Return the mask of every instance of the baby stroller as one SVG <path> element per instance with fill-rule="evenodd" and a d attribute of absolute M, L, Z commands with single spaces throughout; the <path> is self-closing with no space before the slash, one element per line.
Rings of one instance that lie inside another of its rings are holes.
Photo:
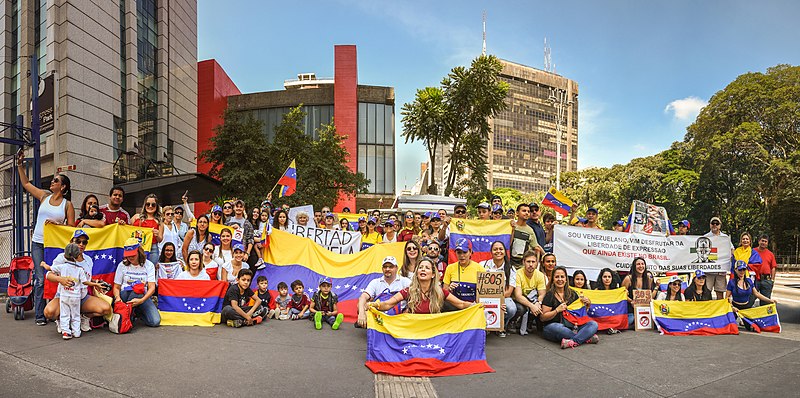
<path fill-rule="evenodd" d="M 8 299 L 6 303 L 6 312 L 9 313 L 13 311 L 15 320 L 24 320 L 24 311 L 30 311 L 33 307 L 32 291 L 33 289 L 33 273 L 34 265 L 31 256 L 18 256 L 11 261 L 9 272 Z"/>

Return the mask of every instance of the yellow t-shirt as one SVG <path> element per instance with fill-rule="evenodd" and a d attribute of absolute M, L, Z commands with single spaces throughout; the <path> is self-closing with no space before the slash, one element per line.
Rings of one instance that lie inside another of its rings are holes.
<path fill-rule="evenodd" d="M 373 233 L 366 234 L 362 234 L 362 243 L 366 243 L 372 245 L 377 244 L 382 242 L 382 238 L 381 234 L 377 232 L 373 232 Z"/>
<path fill-rule="evenodd" d="M 537 291 L 546 289 L 546 278 L 544 274 L 537 269 L 534 272 L 533 276 L 529 279 L 525 273 L 524 268 L 520 268 L 516 273 L 516 279 L 515 277 L 516 286 L 522 289 L 523 295 L 527 297 L 531 291 L 535 290 Z"/>
<path fill-rule="evenodd" d="M 446 286 L 452 282 L 456 282 L 460 285 L 450 292 L 461 300 L 473 302 L 476 300 L 477 276 L 479 272 L 485 272 L 485 268 L 474 261 L 470 261 L 468 266 L 462 268 L 457 262 L 448 265 L 444 273 L 443 282 Z"/>

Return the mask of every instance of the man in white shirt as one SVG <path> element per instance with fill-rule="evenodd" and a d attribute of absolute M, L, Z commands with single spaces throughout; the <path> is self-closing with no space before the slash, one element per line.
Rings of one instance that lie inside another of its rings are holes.
<path fill-rule="evenodd" d="M 727 282 L 726 280 L 727 272 L 706 272 L 706 285 L 715 292 L 716 299 L 723 299 L 726 291 Z M 710 231 L 703 236 L 710 237 L 716 236 L 723 237 L 728 237 L 728 235 L 721 231 L 721 222 L 720 218 L 715 216 L 710 219 Z"/>
<path fill-rule="evenodd" d="M 357 328 L 362 328 L 366 327 L 366 320 L 367 302 L 378 300 L 385 301 L 392 297 L 403 289 L 407 288 L 411 285 L 411 280 L 405 277 L 397 275 L 398 269 L 398 264 L 396 258 L 392 256 L 387 256 L 383 261 L 382 268 L 383 276 L 375 279 L 370 282 L 359 298 L 358 305 L 358 317 L 357 322 L 353 325 Z M 400 312 L 404 311 L 406 303 L 404 301 L 400 303 Z M 390 309 L 387 313 L 392 314 L 397 313 L 397 309 Z"/>

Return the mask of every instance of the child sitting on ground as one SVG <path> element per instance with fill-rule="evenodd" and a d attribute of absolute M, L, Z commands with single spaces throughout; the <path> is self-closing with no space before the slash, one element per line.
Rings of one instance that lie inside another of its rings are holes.
<path fill-rule="evenodd" d="M 265 314 L 266 314 L 265 318 L 269 319 L 274 317 L 277 318 L 276 304 L 270 293 L 268 289 L 268 280 L 264 275 L 260 275 L 257 279 L 258 290 L 256 294 L 262 301 L 261 305 Z"/>
<path fill-rule="evenodd" d="M 231 285 L 227 291 L 224 300 L 224 306 L 221 312 L 222 322 L 225 322 L 229 326 L 237 328 L 243 325 L 251 326 L 262 322 L 263 308 L 261 305 L 261 300 L 249 287 L 252 280 L 253 272 L 248 269 L 241 269 L 238 274 L 236 283 Z M 252 297 L 255 301 L 253 306 L 246 306 Z"/>
<path fill-rule="evenodd" d="M 308 318 L 310 314 L 308 310 L 310 305 L 310 300 L 304 292 L 304 286 L 301 280 L 296 280 L 290 284 L 294 293 L 291 297 L 289 305 L 291 320 L 303 319 Z"/>
<path fill-rule="evenodd" d="M 321 277 L 319 284 L 319 290 L 314 294 L 311 302 L 310 311 L 313 315 L 316 330 L 321 330 L 323 320 L 331 326 L 333 330 L 337 330 L 342 322 L 344 315 L 338 312 L 337 303 L 338 305 L 338 297 L 335 293 L 331 292 L 331 279 L 328 277 Z"/>
<path fill-rule="evenodd" d="M 277 311 L 275 315 L 276 319 L 282 320 L 286 320 L 290 319 L 290 309 L 289 305 L 291 301 L 291 297 L 288 293 L 289 289 L 285 282 L 280 282 L 278 285 L 278 290 L 279 296 L 275 300 L 277 309 L 275 310 Z"/>

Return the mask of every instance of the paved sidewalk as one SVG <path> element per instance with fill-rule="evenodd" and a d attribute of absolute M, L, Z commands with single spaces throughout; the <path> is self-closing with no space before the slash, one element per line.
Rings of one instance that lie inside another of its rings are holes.
<path fill-rule="evenodd" d="M 530 396 L 534 390 L 538 396 L 586 396 L 601 397 L 624 396 L 741 396 L 753 391 L 753 383 L 758 383 L 759 396 L 795 396 L 800 363 L 800 325 L 784 323 L 785 333 L 756 335 L 743 330 L 739 336 L 687 337 L 660 336 L 655 332 L 625 332 L 614 336 L 600 335 L 600 344 L 565 350 L 535 335 L 502 338 L 492 335 L 487 340 L 487 360 L 497 373 L 457 377 L 433 378 L 429 380 L 376 377 L 365 367 L 365 332 L 345 324 L 340 331 L 315 330 L 309 321 L 270 321 L 264 325 L 234 329 L 226 327 L 163 327 L 152 329 L 139 325 L 128 335 L 113 335 L 104 330 L 87 333 L 81 338 L 63 342 L 52 324 L 37 328 L 32 320 L 14 321 L 10 314 L 0 319 L 3 344 L 0 348 L 0 371 L 4 376 L 0 396 L 135 396 L 216 396 L 220 395 L 301 396 L 360 397 L 418 396 L 461 397 Z"/>

